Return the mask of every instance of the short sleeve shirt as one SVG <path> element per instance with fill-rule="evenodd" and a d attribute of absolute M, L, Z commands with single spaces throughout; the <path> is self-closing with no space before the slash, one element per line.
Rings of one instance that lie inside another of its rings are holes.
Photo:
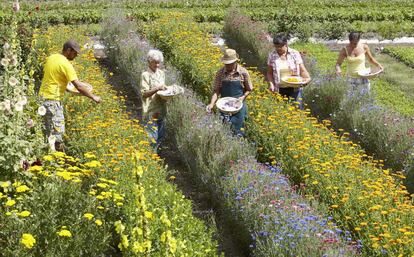
<path fill-rule="evenodd" d="M 218 94 L 220 94 L 223 79 L 224 80 L 234 80 L 241 81 L 244 87 L 244 91 L 251 91 L 253 90 L 253 86 L 248 72 L 245 68 L 240 65 L 237 65 L 236 70 L 231 72 L 227 72 L 225 68 L 226 67 L 221 68 L 216 74 L 214 85 L 214 92 Z"/>
<path fill-rule="evenodd" d="M 161 85 L 165 85 L 165 73 L 162 69 L 157 69 L 155 73 L 149 69 L 146 71 L 142 72 L 141 77 L 141 95 L 146 92 L 156 87 Z M 142 97 L 142 102 L 143 116 L 147 118 L 151 118 L 155 114 L 159 114 L 163 115 L 165 111 L 165 101 L 160 98 L 158 94 L 153 94 L 152 96 L 145 98 Z"/>
<path fill-rule="evenodd" d="M 42 98 L 49 100 L 62 100 L 64 94 L 68 83 L 78 79 L 76 72 L 72 64 L 64 55 L 60 54 L 53 54 L 47 58 L 44 67 L 44 74 L 41 85 L 40 89 L 39 94 Z"/>
<path fill-rule="evenodd" d="M 274 83 L 276 86 L 280 86 L 281 79 L 280 66 L 280 57 L 276 50 L 274 50 L 269 54 L 268 58 L 267 65 L 272 68 L 273 72 Z M 287 58 L 287 62 L 290 70 L 296 75 L 299 75 L 300 70 L 299 65 L 304 63 L 303 62 L 302 57 L 298 51 L 291 48 L 288 48 Z"/>

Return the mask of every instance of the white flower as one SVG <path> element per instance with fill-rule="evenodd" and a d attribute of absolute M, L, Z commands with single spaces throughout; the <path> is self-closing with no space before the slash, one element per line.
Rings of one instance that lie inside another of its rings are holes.
<path fill-rule="evenodd" d="M 19 81 L 14 77 L 12 77 L 14 76 L 10 77 L 8 81 L 11 86 L 13 86 L 17 85 Z"/>
<path fill-rule="evenodd" d="M 7 67 L 9 65 L 10 61 L 10 60 L 6 58 L 2 58 L 0 63 L 1 63 L 2 66 Z"/>
<path fill-rule="evenodd" d="M 44 116 L 46 113 L 46 108 L 44 106 L 40 106 L 37 111 L 37 112 L 40 116 Z"/>
<path fill-rule="evenodd" d="M 0 103 L 0 110 L 8 112 L 12 111 L 11 110 L 11 102 L 10 100 L 6 100 Z"/>
<path fill-rule="evenodd" d="M 22 104 L 20 103 L 22 102 L 17 102 L 14 106 L 16 111 L 20 112 L 24 110 L 23 109 L 24 105 Z"/>
<path fill-rule="evenodd" d="M 16 12 L 18 12 L 20 9 L 20 5 L 18 1 L 15 1 L 12 6 L 13 7 L 13 11 Z"/>
<path fill-rule="evenodd" d="M 18 103 L 20 103 L 22 105 L 26 105 L 27 103 L 27 97 L 25 96 L 20 96 L 18 99 Z"/>
<path fill-rule="evenodd" d="M 5 50 L 9 50 L 10 48 L 10 44 L 9 44 L 6 42 L 3 46 L 4 51 Z"/>

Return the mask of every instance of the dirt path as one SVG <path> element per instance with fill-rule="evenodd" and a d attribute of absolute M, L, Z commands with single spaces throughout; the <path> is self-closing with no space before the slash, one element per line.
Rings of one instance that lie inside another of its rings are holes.
<path fill-rule="evenodd" d="M 208 193 L 198 186 L 193 180 L 193 176 L 187 165 L 182 160 L 180 154 L 174 142 L 167 140 L 162 145 L 159 155 L 163 158 L 166 165 L 168 165 L 168 177 L 175 176 L 174 182 L 182 192 L 186 198 L 191 200 L 193 204 L 193 214 L 204 221 L 209 226 L 216 226 L 218 232 L 217 239 L 219 243 L 218 253 L 224 252 L 225 256 L 232 257 L 245 257 L 249 255 L 242 252 L 241 248 L 232 239 L 230 228 L 225 223 L 222 214 L 215 209 Z M 100 59 L 100 63 L 103 68 L 114 74 L 108 78 L 108 83 L 112 85 L 117 92 L 118 96 L 124 96 L 127 111 L 132 119 L 138 119 L 141 115 L 141 99 L 132 88 L 131 82 L 127 81 L 124 76 L 119 73 L 114 67 L 112 67 L 107 59 Z M 169 138 L 167 134 L 166 138 Z"/>

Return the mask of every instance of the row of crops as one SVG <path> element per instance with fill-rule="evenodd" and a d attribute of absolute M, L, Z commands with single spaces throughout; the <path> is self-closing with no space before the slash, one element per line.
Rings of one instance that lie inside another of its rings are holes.
<path fill-rule="evenodd" d="M 148 3 L 138 2 L 120 2 L 110 3 L 106 1 L 95 3 L 82 3 L 72 2 L 64 4 L 40 2 L 35 4 L 22 4 L 22 10 L 18 15 L 19 22 L 28 22 L 34 26 L 41 26 L 46 24 L 56 24 L 97 23 L 101 21 L 105 10 L 111 7 L 123 8 L 130 18 L 147 21 L 158 18 L 164 13 L 185 9 L 187 13 L 191 13 L 197 22 L 222 22 L 229 8 L 238 8 L 254 20 L 268 23 L 269 29 L 273 31 L 284 30 L 299 38 L 306 39 L 312 36 L 330 39 L 342 38 L 348 30 L 357 30 L 386 38 L 393 38 L 405 35 L 413 35 L 414 7 L 410 2 L 404 1 L 396 2 L 391 6 L 383 1 L 361 2 L 357 1 L 349 3 L 342 2 L 335 4 L 328 4 L 324 1 L 317 3 L 303 1 L 293 2 L 277 1 L 264 4 L 255 1 L 249 2 L 231 3 L 227 1 L 211 2 L 207 1 L 202 3 L 198 1 L 185 3 L 180 1 L 175 2 L 152 2 Z M 6 6 L 3 12 L 0 11 L 0 22 L 8 23 L 12 15 L 10 8 Z M 306 8 L 306 12 L 301 11 Z"/>

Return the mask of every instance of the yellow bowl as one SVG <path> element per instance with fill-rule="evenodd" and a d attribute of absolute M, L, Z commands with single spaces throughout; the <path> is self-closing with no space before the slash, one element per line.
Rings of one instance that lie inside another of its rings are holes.
<path fill-rule="evenodd" d="M 304 84 L 304 79 L 302 77 L 298 76 L 290 76 L 280 79 L 285 83 L 290 85 L 288 86 L 295 87 L 299 87 Z"/>

